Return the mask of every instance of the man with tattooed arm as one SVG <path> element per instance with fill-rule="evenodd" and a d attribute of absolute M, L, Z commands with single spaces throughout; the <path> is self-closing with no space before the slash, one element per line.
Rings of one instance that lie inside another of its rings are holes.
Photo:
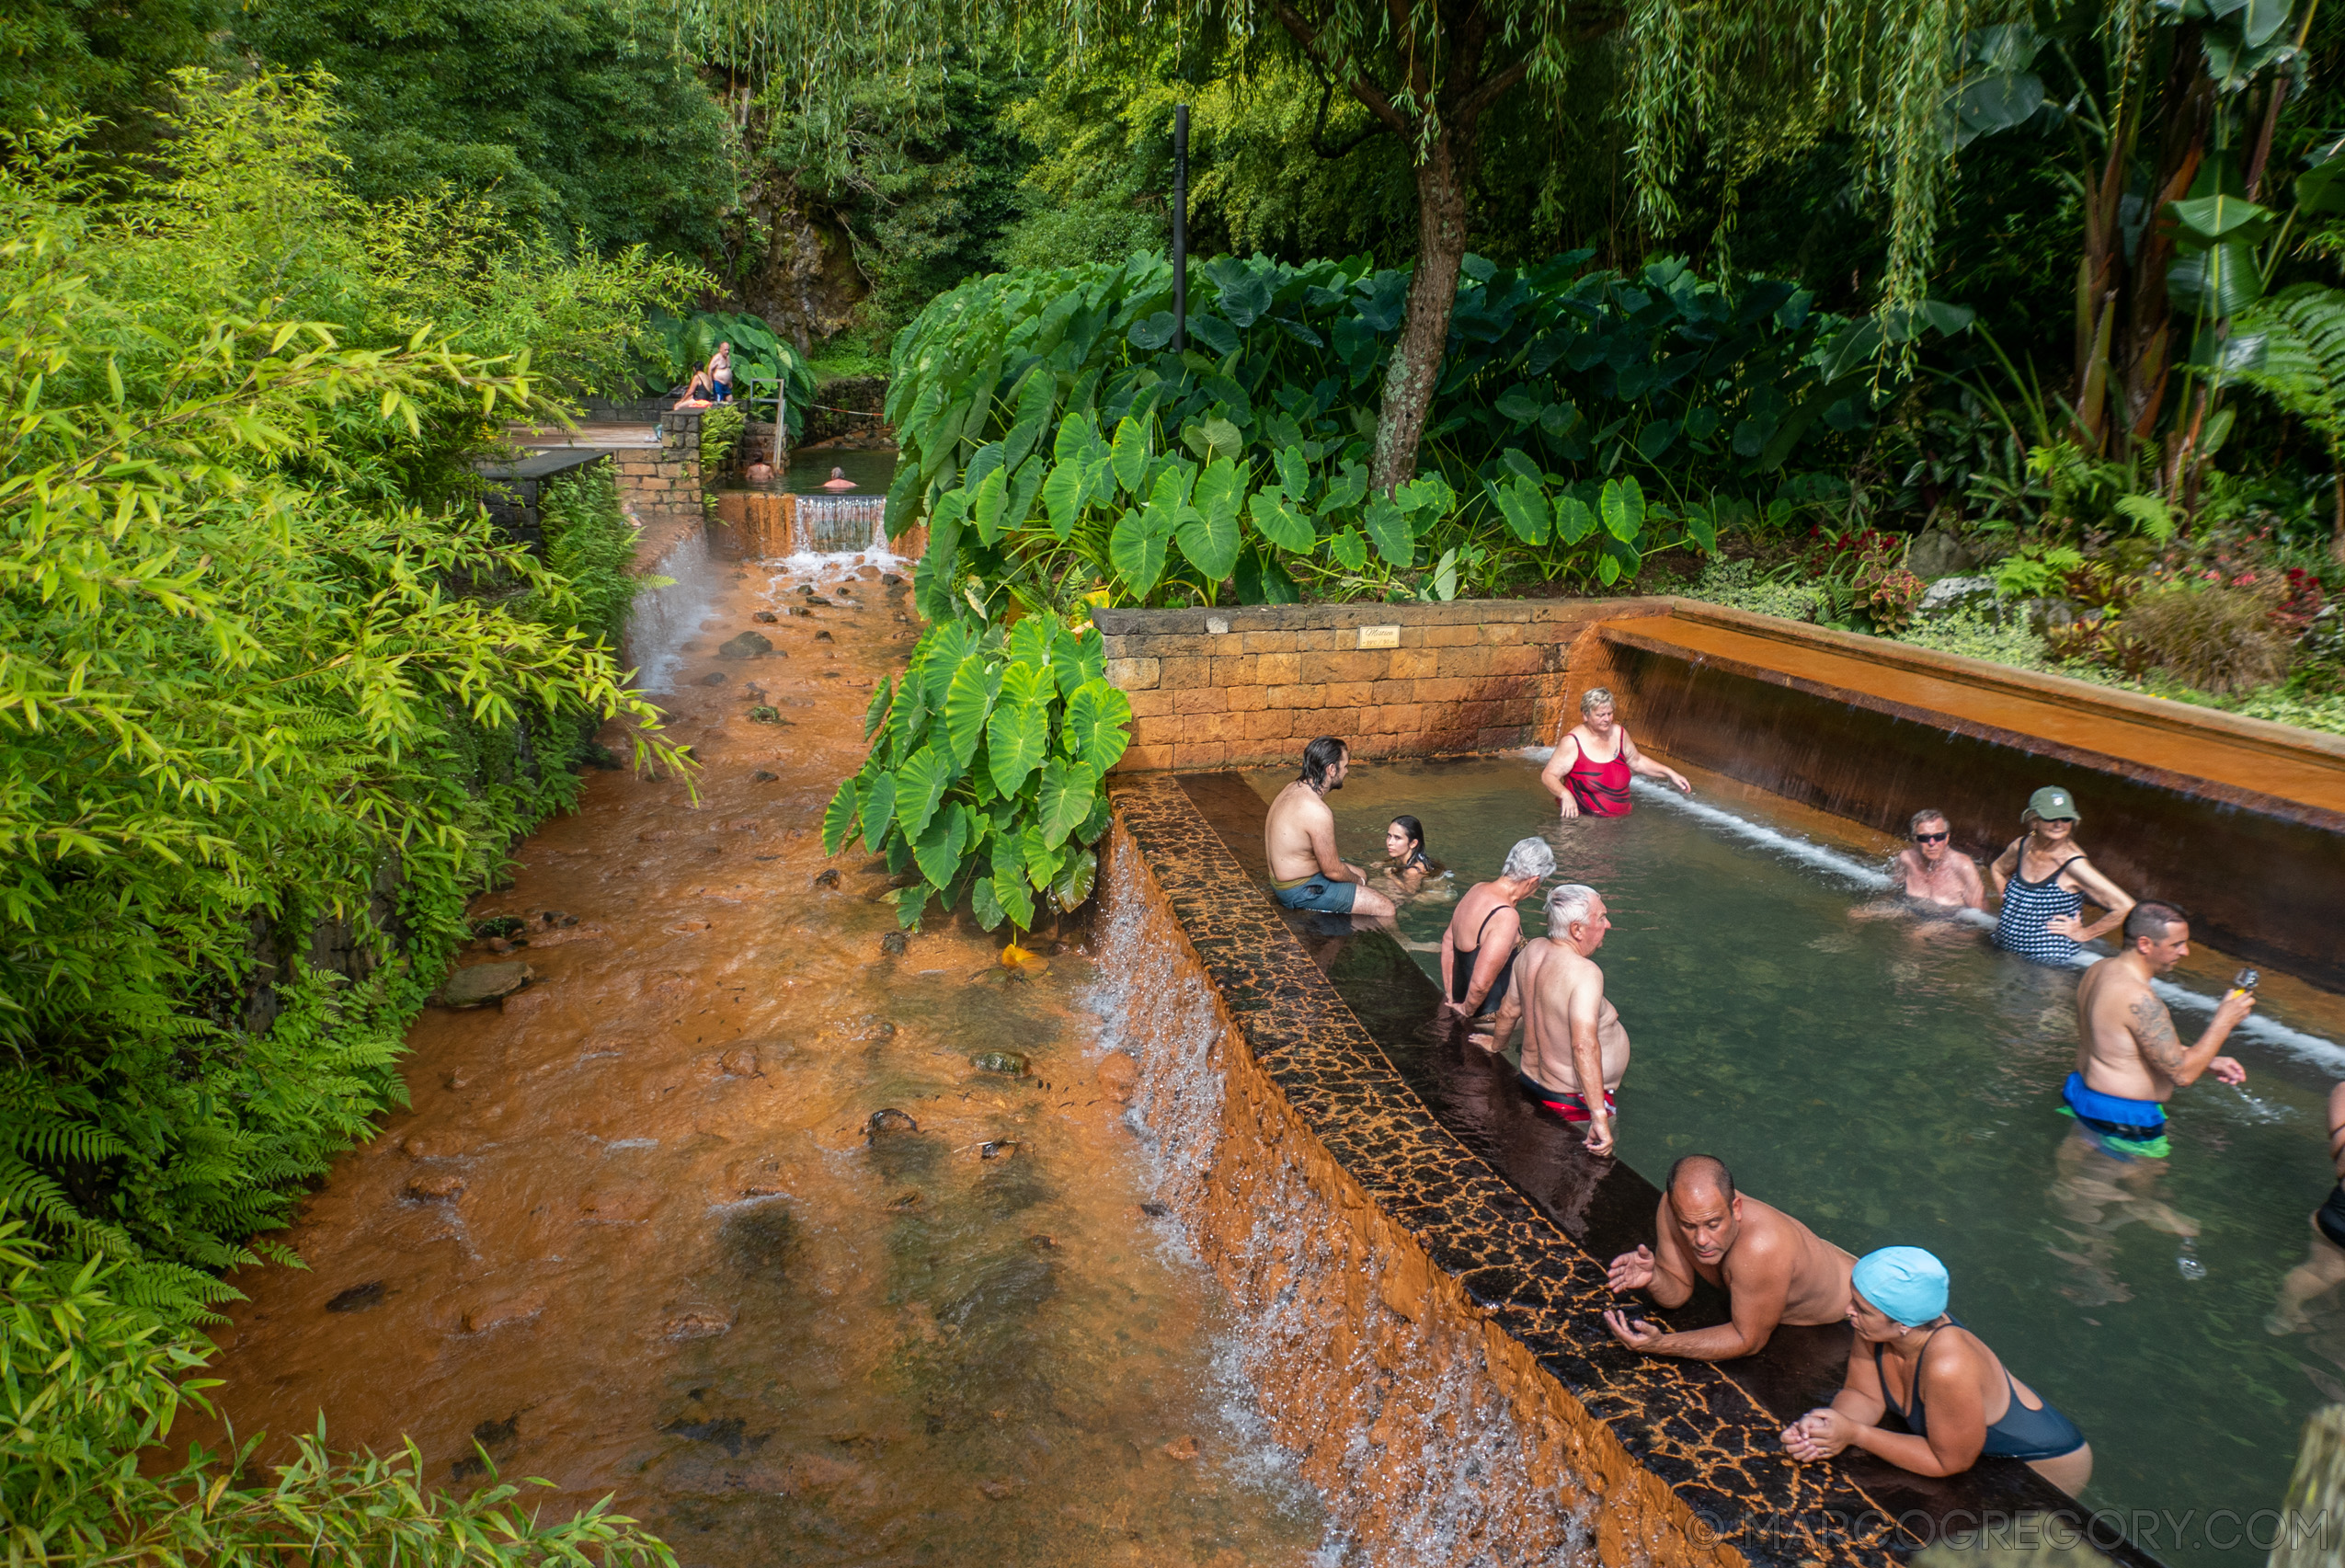
<path fill-rule="evenodd" d="M 2180 1042 L 2168 1010 L 2150 985 L 2188 954 L 2189 929 L 2183 912 L 2169 904 L 2145 900 L 2133 906 L 2123 922 L 2124 950 L 2092 966 L 2081 980 L 2078 994 L 2080 1044 L 2077 1063 L 2064 1087 L 2062 1109 L 2107 1151 L 2122 1159 L 2164 1159 L 2169 1155 L 2164 1105 L 2178 1087 L 2189 1085 L 2210 1070 L 2221 1082 L 2244 1082 L 2245 1070 L 2236 1060 L 2217 1054 L 2226 1038 L 2256 1004 L 2253 992 L 2236 989 L 2224 998 L 2199 1040 L 2186 1047 Z"/>

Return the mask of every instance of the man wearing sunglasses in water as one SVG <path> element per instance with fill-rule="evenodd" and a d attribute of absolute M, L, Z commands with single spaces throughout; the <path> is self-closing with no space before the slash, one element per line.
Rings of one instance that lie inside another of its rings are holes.
<path fill-rule="evenodd" d="M 1977 864 L 1967 855 L 1951 848 L 1948 820 L 1940 811 L 1927 809 L 1915 815 L 1910 826 L 1912 843 L 1894 858 L 1891 872 L 1904 893 L 1913 899 L 1942 908 L 1985 910 L 1985 891 Z"/>

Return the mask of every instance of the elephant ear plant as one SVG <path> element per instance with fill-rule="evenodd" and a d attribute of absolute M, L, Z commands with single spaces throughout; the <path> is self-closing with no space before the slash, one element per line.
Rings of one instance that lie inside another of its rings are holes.
<path fill-rule="evenodd" d="M 1131 711 L 1126 696 L 1104 679 L 1105 647 L 1097 629 L 1070 630 L 1050 613 L 1031 613 L 1005 627 L 963 614 L 937 620 L 917 644 L 899 683 L 882 680 L 864 719 L 872 749 L 862 769 L 841 785 L 824 815 L 825 853 L 835 854 L 857 835 L 898 875 L 916 869 L 920 878 L 897 894 L 899 922 L 917 930 L 933 898 L 949 912 L 967 896 L 981 927 L 1031 930 L 1046 903 L 1070 912 L 1090 897 L 1098 870 L 1095 846 L 1110 821 L 1104 778 L 1128 745 Z"/>

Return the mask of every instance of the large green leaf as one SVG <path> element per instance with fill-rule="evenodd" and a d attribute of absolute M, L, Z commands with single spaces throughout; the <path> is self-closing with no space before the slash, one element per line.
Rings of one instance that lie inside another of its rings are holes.
<path fill-rule="evenodd" d="M 2244 240 L 2229 240 L 2203 250 L 2184 252 L 2177 256 L 2168 269 L 2168 292 L 2177 307 L 2211 320 L 2233 316 L 2260 297 L 2263 286 L 2253 246 Z"/>
<path fill-rule="evenodd" d="M 907 840 L 917 842 L 931 822 L 958 770 L 931 744 L 921 747 L 895 774 L 895 816 Z"/>
<path fill-rule="evenodd" d="M 1060 635 L 1054 647 L 1052 668 L 1060 694 L 1068 698 L 1086 681 L 1104 678 L 1105 667 L 1104 637 L 1096 627 L 1086 627 L 1081 634 Z"/>
<path fill-rule="evenodd" d="M 1221 458 L 1209 464 L 1196 478 L 1192 513 L 1176 532 L 1182 552 L 1209 583 L 1225 581 L 1235 566 L 1241 537 L 1239 522 L 1239 508 L 1245 482 L 1242 471 L 1230 459 Z"/>
<path fill-rule="evenodd" d="M 1008 470 L 997 466 L 988 473 L 972 492 L 970 512 L 980 539 L 989 545 L 995 543 L 1003 531 L 1007 506 L 1010 476 Z"/>
<path fill-rule="evenodd" d="M 875 688 L 864 715 L 864 733 L 866 739 L 870 738 L 887 720 L 892 698 L 892 682 L 884 676 L 882 680 Z"/>
<path fill-rule="evenodd" d="M 1117 521 L 1109 537 L 1109 561 L 1137 596 L 1144 598 L 1161 579 L 1166 563 L 1167 544 L 1165 534 L 1155 528 L 1149 511 L 1138 508 L 1127 510 Z"/>
<path fill-rule="evenodd" d="M 1299 508 L 1305 504 L 1310 486 L 1310 472 L 1308 460 L 1300 447 L 1292 445 L 1280 449 L 1276 455 L 1275 464 L 1280 484 L 1293 505 Z"/>
<path fill-rule="evenodd" d="M 1553 526 L 1550 505 L 1539 485 L 1519 476 L 1505 486 L 1493 484 L 1488 487 L 1510 532 L 1526 544 L 1536 546 L 1546 544 Z"/>
<path fill-rule="evenodd" d="M 1282 482 L 1255 492 L 1249 499 L 1248 508 L 1255 527 L 1263 537 L 1280 549 L 1296 554 L 1310 554 L 1317 544 L 1316 529 L 1310 518 L 1291 503 Z"/>
<path fill-rule="evenodd" d="M 1130 703 L 1123 692 L 1102 679 L 1088 681 L 1069 697 L 1063 729 L 1064 739 L 1070 753 L 1103 777 L 1119 761 L 1129 742 Z"/>
<path fill-rule="evenodd" d="M 989 662 L 982 653 L 974 652 L 964 658 L 953 674 L 944 704 L 942 732 L 955 773 L 966 770 L 974 755 L 998 690 L 1000 673 L 988 668 Z"/>
<path fill-rule="evenodd" d="M 989 932 L 999 927 L 1005 917 L 1005 911 L 997 894 L 992 877 L 988 875 L 974 878 L 969 887 L 971 912 L 982 930 Z"/>
<path fill-rule="evenodd" d="M 1049 844 L 1040 825 L 1030 822 L 1020 834 L 1018 841 L 1022 853 L 1025 878 L 1035 888 L 1047 890 L 1067 859 L 1064 849 Z"/>
<path fill-rule="evenodd" d="M 882 853 L 889 830 L 895 826 L 894 815 L 897 788 L 897 774 L 881 769 L 865 783 L 862 804 L 864 845 L 871 853 Z"/>
<path fill-rule="evenodd" d="M 1022 931 L 1033 928 L 1035 908 L 1026 880 L 1022 844 L 1007 837 L 995 839 L 991 855 L 990 888 L 1013 926 Z"/>
<path fill-rule="evenodd" d="M 1367 540 L 1356 527 L 1345 527 L 1329 538 L 1328 544 L 1332 556 L 1348 570 L 1357 572 L 1365 569 L 1367 558 Z"/>
<path fill-rule="evenodd" d="M 1083 822 L 1090 811 L 1099 785 L 1099 773 L 1090 763 L 1054 756 L 1045 762 L 1036 814 L 1045 844 L 1056 850 Z"/>
<path fill-rule="evenodd" d="M 822 825 L 822 841 L 825 856 L 834 855 L 856 822 L 860 807 L 859 791 L 856 780 L 852 777 L 842 782 L 826 808 Z"/>
<path fill-rule="evenodd" d="M 1110 469 L 1124 492 L 1136 494 L 1145 474 L 1150 456 L 1150 443 L 1146 427 L 1137 418 L 1127 417 L 1119 422 L 1111 448 Z"/>
<path fill-rule="evenodd" d="M 914 841 L 914 858 L 924 879 L 932 886 L 943 889 L 950 887 L 960 869 L 963 853 L 967 840 L 968 812 L 959 802 L 950 802 L 938 811 L 923 833 Z"/>
<path fill-rule="evenodd" d="M 1096 854 L 1086 848 L 1069 858 L 1052 885 L 1051 897 L 1061 910 L 1070 912 L 1090 898 L 1095 883 L 1097 865 Z"/>
<path fill-rule="evenodd" d="M 986 732 L 988 768 L 994 785 L 1005 797 L 1014 795 L 1042 761 L 1048 742 L 1048 713 L 1042 704 L 1033 701 L 1018 703 L 998 702 L 988 721 Z"/>
<path fill-rule="evenodd" d="M 1392 498 L 1379 494 L 1370 498 L 1363 518 L 1367 532 L 1386 561 L 1395 567 L 1405 568 L 1413 563 L 1414 552 L 1414 535 L 1410 516 Z"/>
<path fill-rule="evenodd" d="M 1016 419 L 1004 441 L 1004 465 L 1014 469 L 1035 450 L 1055 405 L 1057 387 L 1055 379 L 1046 368 L 1038 364 L 1026 375 L 1018 397 Z"/>
<path fill-rule="evenodd" d="M 1555 536 L 1558 542 L 1568 546 L 1578 544 L 1598 528 L 1598 521 L 1594 511 L 1584 502 L 1574 497 L 1564 496 L 1557 498 L 1555 505 Z"/>
<path fill-rule="evenodd" d="M 2257 245 L 2268 236 L 2278 214 L 2237 194 L 2216 193 L 2201 198 L 2169 202 L 2166 211 L 2174 217 L 2183 235 L 2202 247 L 2231 239 Z"/>
<path fill-rule="evenodd" d="M 1598 509 L 1607 532 L 1623 544 L 1635 545 L 1642 531 L 1645 516 L 1645 503 L 1641 486 L 1634 477 L 1607 480 L 1600 494 Z"/>
<path fill-rule="evenodd" d="M 965 622 L 956 620 L 938 623 L 924 639 L 926 650 L 920 662 L 921 681 L 930 713 L 941 712 L 951 681 L 960 664 L 976 645 L 976 635 Z"/>
<path fill-rule="evenodd" d="M 1084 473 L 1081 463 L 1062 461 L 1054 465 L 1043 482 L 1041 496 L 1053 533 L 1062 543 L 1070 537 L 1085 504 Z"/>
<path fill-rule="evenodd" d="M 1004 675 L 1003 692 L 1006 697 L 1012 694 L 1020 666 L 1031 666 L 1039 670 L 1048 667 L 1058 637 L 1054 619 L 1046 612 L 1024 615 L 1009 631 L 1005 647 L 1012 666 Z M 1017 695 L 1014 700 L 1031 700 L 1027 695 Z"/>
<path fill-rule="evenodd" d="M 1534 388 L 1527 384 L 1518 384 L 1500 395 L 1493 405 L 1497 413 L 1517 426 L 1528 426 L 1539 421 L 1548 405 L 1548 400 Z"/>

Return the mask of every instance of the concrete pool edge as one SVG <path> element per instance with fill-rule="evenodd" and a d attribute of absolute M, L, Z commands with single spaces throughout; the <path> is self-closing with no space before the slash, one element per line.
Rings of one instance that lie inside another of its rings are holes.
<path fill-rule="evenodd" d="M 1108 864 L 1109 919 L 1139 921 L 1151 945 L 1176 953 L 1179 982 L 1208 993 L 1219 1030 L 1212 1065 L 1223 1085 L 1225 1138 L 1174 1200 L 1201 1251 L 1238 1302 L 1253 1308 L 1298 1286 L 1295 1268 L 1232 1265 L 1250 1250 L 1262 1185 L 1298 1168 L 1316 1194 L 1325 1232 L 1339 1239 L 1337 1278 L 1319 1277 L 1335 1322 L 1323 1344 L 1289 1348 L 1295 1374 L 1257 1378 L 1274 1427 L 1312 1471 L 1330 1462 L 1318 1449 L 1344 1440 L 1330 1407 L 1381 1398 L 1364 1418 L 1398 1475 L 1438 1471 L 1411 1454 L 1445 1441 L 1432 1424 L 1399 1419 L 1428 1363 L 1467 1362 L 1509 1408 L 1528 1470 L 1556 1502 L 1552 1524 L 1519 1518 L 1498 1560 L 1525 1561 L 1584 1516 L 1601 1562 L 1664 1564 L 1886 1563 L 1898 1530 L 1886 1509 L 1831 1467 L 1799 1467 L 1770 1442 L 1780 1423 L 1718 1368 L 1638 1358 L 1614 1348 L 1599 1324 L 1605 1270 L 1444 1128 L 1408 1087 L 1173 779 L 1161 774 L 1118 780 Z"/>

